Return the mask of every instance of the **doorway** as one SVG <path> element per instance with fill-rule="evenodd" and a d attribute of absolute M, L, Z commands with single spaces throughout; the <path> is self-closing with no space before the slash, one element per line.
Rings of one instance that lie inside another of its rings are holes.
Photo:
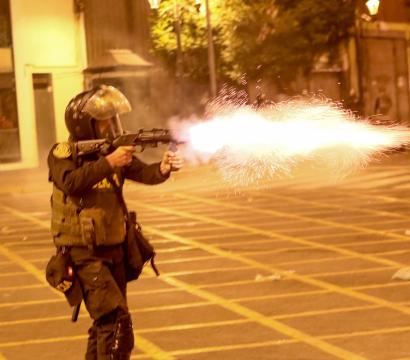
<path fill-rule="evenodd" d="M 36 127 L 38 148 L 39 166 L 43 167 L 47 166 L 47 157 L 51 147 L 56 141 L 56 135 L 54 111 L 53 92 L 51 74 L 33 74 L 33 84 L 35 107 L 35 111 Z"/>

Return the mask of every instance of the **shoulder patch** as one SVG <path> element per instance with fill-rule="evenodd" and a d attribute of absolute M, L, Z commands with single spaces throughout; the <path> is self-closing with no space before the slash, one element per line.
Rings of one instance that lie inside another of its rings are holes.
<path fill-rule="evenodd" d="M 69 158 L 71 155 L 71 149 L 69 143 L 65 142 L 61 142 L 63 143 L 60 143 L 55 147 L 53 151 L 53 155 L 58 158 L 63 159 Z"/>

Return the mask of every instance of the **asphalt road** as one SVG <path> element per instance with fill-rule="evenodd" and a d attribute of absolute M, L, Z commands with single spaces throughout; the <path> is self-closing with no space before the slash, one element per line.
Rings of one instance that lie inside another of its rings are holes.
<path fill-rule="evenodd" d="M 230 360 L 251 359 L 376 359 L 387 360 L 410 359 L 410 281 L 392 280 L 394 272 L 410 265 L 410 182 L 408 154 L 399 154 L 337 182 L 318 170 L 300 174 L 295 178 L 284 178 L 241 189 L 229 187 L 211 165 L 183 169 L 165 184 L 152 187 L 128 184 L 126 190 L 129 207 L 138 210 L 139 220 L 158 251 L 157 262 L 162 275 L 156 278 L 148 267 L 142 278 L 129 286 L 129 304 L 134 322 L 136 341 L 132 359 Z M 0 173 L 0 183 L 5 184 L 0 193 L 0 359 L 83 359 L 90 320 L 83 308 L 77 323 L 70 323 L 70 309 L 62 296 L 50 288 L 44 278 L 44 266 L 54 251 L 49 231 L 49 205 L 50 187 L 43 172 Z"/>

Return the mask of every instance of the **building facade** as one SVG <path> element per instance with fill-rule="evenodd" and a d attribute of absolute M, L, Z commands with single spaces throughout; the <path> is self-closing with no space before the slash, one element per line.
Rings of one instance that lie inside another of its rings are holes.
<path fill-rule="evenodd" d="M 47 153 L 53 143 L 66 140 L 68 136 L 65 126 L 64 113 L 66 105 L 74 95 L 86 89 L 103 82 L 120 87 L 135 103 L 137 108 L 144 102 L 139 99 L 149 96 L 149 71 L 151 64 L 143 57 L 148 56 L 149 46 L 149 4 L 147 0 L 124 1 L 108 0 L 0 0 L 0 171 L 45 166 Z"/>
<path fill-rule="evenodd" d="M 45 153 L 50 144 L 67 138 L 64 120 L 64 110 L 67 103 L 72 96 L 83 89 L 83 72 L 86 62 L 84 22 L 82 15 L 75 12 L 73 0 L 48 1 L 44 0 L 0 0 L 1 15 L 0 66 L 1 87 L 0 92 L 0 170 L 27 168 L 44 164 Z"/>
<path fill-rule="evenodd" d="M 111 84 L 120 88 L 130 99 L 134 109 L 133 114 L 124 118 L 126 128 L 131 130 L 142 127 L 164 125 L 155 121 L 156 117 L 164 119 L 168 106 L 164 94 L 164 83 L 154 84 L 161 76 L 150 76 L 152 66 L 150 57 L 149 16 L 150 12 L 148 0 L 119 1 L 115 0 L 0 0 L 0 170 L 27 168 L 45 165 L 45 159 L 49 148 L 54 142 L 67 140 L 64 118 L 65 106 L 74 95 L 86 88 L 103 83 Z M 369 19 L 365 0 L 361 0 L 357 15 L 356 27 L 344 57 L 336 67 L 319 66 L 313 73 L 308 84 L 301 83 L 298 88 L 314 92 L 321 92 L 326 96 L 341 101 L 364 116 L 378 116 L 381 121 L 396 121 L 408 126 L 410 119 L 409 93 L 410 83 L 410 0 L 380 0 L 379 11 L 375 19 Z"/>
<path fill-rule="evenodd" d="M 381 0 L 378 13 L 372 18 L 368 17 L 364 2 L 358 10 L 356 25 L 355 46 L 351 63 L 351 93 L 357 96 L 357 101 L 362 114 L 367 117 L 372 117 L 381 122 L 392 123 L 410 124 L 410 97 L 409 93 L 410 83 L 409 79 L 410 39 L 410 1 L 406 0 Z"/>

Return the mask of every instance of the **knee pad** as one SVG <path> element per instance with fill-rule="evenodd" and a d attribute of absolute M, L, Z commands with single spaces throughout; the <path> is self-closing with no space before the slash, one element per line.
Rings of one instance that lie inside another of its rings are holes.
<path fill-rule="evenodd" d="M 126 360 L 130 358 L 131 352 L 134 346 L 134 339 L 133 328 L 130 314 L 121 314 L 117 319 L 116 324 L 113 342 L 111 350 L 111 360 Z"/>

